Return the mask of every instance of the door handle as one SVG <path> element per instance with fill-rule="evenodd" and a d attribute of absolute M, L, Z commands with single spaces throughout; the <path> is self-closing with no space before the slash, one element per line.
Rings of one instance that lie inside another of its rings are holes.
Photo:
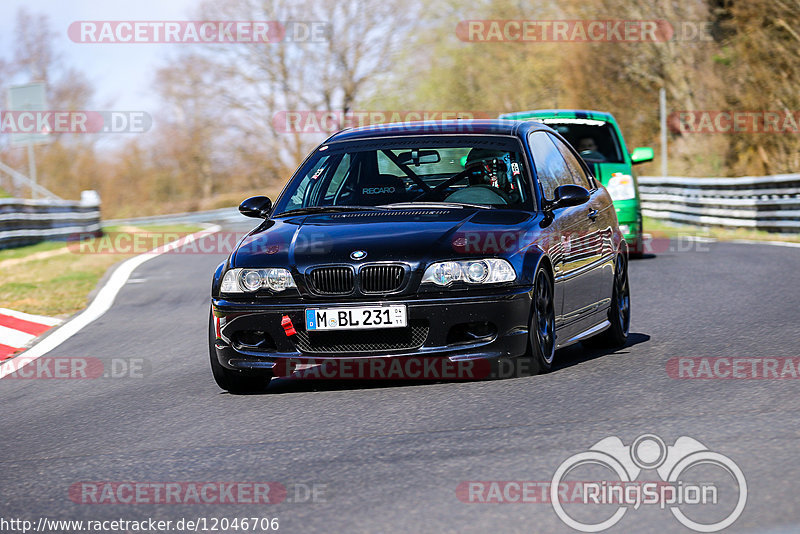
<path fill-rule="evenodd" d="M 588 218 L 589 218 L 593 221 L 595 221 L 598 215 L 598 210 L 595 209 L 591 209 L 588 213 Z"/>

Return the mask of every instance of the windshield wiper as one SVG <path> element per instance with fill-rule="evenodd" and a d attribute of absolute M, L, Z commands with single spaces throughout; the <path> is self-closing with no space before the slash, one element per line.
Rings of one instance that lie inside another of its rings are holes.
<path fill-rule="evenodd" d="M 275 216 L 298 215 L 303 215 L 320 213 L 333 212 L 364 211 L 373 211 L 385 209 L 385 208 L 370 206 L 310 206 L 303 208 L 299 208 L 282 212 Z"/>
<path fill-rule="evenodd" d="M 415 202 L 407 202 L 393 203 L 379 206 L 382 208 L 400 208 L 398 207 L 407 208 L 405 207 L 414 208 L 437 208 L 441 209 L 458 208 L 468 208 L 493 209 L 491 206 L 467 203 L 441 202 Z"/>

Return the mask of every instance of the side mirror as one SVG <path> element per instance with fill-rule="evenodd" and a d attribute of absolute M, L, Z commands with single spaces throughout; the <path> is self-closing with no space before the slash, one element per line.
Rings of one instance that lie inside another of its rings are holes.
<path fill-rule="evenodd" d="M 654 150 L 650 147 L 637 147 L 631 154 L 631 160 L 633 165 L 652 161 L 654 158 Z"/>
<path fill-rule="evenodd" d="M 254 196 L 243 201 L 239 206 L 240 213 L 248 217 L 261 218 L 266 218 L 271 210 L 272 206 L 271 200 L 267 197 L 263 196 Z"/>
<path fill-rule="evenodd" d="M 560 208 L 574 206 L 586 203 L 590 198 L 589 192 L 581 186 L 570 184 L 558 186 L 554 192 L 555 199 L 550 204 L 548 207 L 550 210 Z"/>

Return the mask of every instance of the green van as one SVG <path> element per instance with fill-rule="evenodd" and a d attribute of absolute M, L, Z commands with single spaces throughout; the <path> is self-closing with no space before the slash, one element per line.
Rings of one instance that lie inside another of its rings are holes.
<path fill-rule="evenodd" d="M 633 165 L 650 161 L 654 158 L 653 148 L 639 147 L 629 154 L 617 122 L 610 113 L 586 110 L 552 109 L 554 110 L 534 110 L 503 114 L 498 118 L 512 120 L 531 120 L 544 123 L 558 132 L 573 145 L 609 192 L 613 200 L 620 228 L 629 246 L 632 255 L 640 255 L 643 251 L 641 206 L 636 178 L 632 170 Z"/>

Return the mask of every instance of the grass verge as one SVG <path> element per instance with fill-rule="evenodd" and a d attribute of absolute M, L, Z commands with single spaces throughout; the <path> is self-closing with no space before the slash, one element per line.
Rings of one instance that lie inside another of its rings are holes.
<path fill-rule="evenodd" d="M 724 241 L 749 240 L 761 241 L 800 242 L 800 234 L 782 234 L 744 228 L 703 227 L 674 223 L 644 216 L 643 221 L 644 231 L 657 238 L 662 238 L 692 236 L 706 237 Z"/>
<path fill-rule="evenodd" d="M 109 268 L 120 262 L 137 254 L 78 254 L 64 242 L 52 241 L 24 247 L 0 251 L 0 306 L 28 313 L 64 318 L 86 307 L 89 295 Z M 108 227 L 105 232 L 123 233 L 154 232 L 189 234 L 198 231 L 202 228 L 194 225 L 153 225 L 138 227 Z"/>

